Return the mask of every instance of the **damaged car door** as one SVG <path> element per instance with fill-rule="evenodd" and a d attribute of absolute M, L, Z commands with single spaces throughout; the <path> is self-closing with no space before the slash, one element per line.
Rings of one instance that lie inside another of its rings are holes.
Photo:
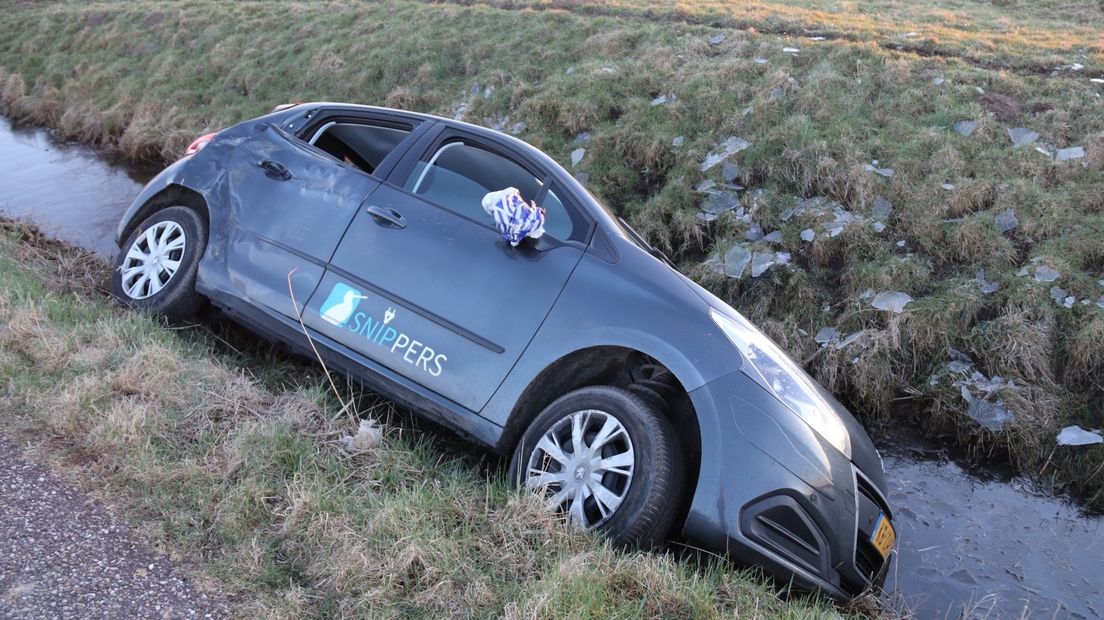
<path fill-rule="evenodd" d="M 414 126 L 369 117 L 325 119 L 322 115 L 301 139 L 267 123 L 257 133 L 244 139 L 234 150 L 227 174 L 233 226 L 227 252 L 229 274 L 239 296 L 253 303 L 294 318 L 315 289 L 333 252 L 364 199 L 381 184 L 375 173 L 384 168 L 391 153 L 397 158 L 403 150 L 395 148 L 407 141 Z M 289 294 L 289 274 L 298 308 L 293 305 Z"/>

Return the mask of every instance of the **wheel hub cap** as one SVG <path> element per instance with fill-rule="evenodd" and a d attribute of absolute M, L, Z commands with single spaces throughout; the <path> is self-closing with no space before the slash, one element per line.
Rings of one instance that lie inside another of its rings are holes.
<path fill-rule="evenodd" d="M 119 268 L 121 272 L 121 288 L 128 297 L 137 300 L 148 298 L 162 290 L 180 269 L 187 241 L 183 228 L 175 222 L 167 221 L 157 223 L 138 236 L 128 250 Z"/>
<path fill-rule="evenodd" d="M 580 465 L 575 470 L 574 479 L 576 483 L 582 483 L 585 479 L 587 471 L 586 466 Z"/>
<path fill-rule="evenodd" d="M 526 488 L 542 492 L 548 499 L 550 508 L 567 514 L 572 523 L 585 529 L 598 527 L 610 519 L 620 506 L 632 482 L 635 465 L 635 454 L 631 440 L 623 424 L 613 415 L 597 410 L 583 410 L 563 417 L 548 429 L 530 454 L 524 479 Z"/>

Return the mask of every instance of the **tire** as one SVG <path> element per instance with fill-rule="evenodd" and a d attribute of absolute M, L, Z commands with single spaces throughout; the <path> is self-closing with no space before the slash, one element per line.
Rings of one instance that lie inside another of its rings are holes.
<path fill-rule="evenodd" d="M 610 386 L 595 386 L 578 389 L 558 399 L 542 411 L 529 426 L 514 452 L 509 473 L 510 481 L 516 486 L 544 494 L 553 509 L 566 513 L 570 522 L 603 534 L 616 544 L 652 548 L 664 541 L 682 504 L 681 500 L 684 490 L 684 466 L 677 437 L 670 423 L 653 405 L 629 391 Z M 617 426 L 595 452 L 590 448 L 605 430 L 610 417 Z M 576 419 L 582 432 L 582 449 L 576 457 L 573 439 Z M 632 460 L 631 475 L 625 476 L 623 465 Z M 581 513 L 577 508 L 579 497 L 583 497 Z"/>
<path fill-rule="evenodd" d="M 110 288 L 113 295 L 122 305 L 158 314 L 175 323 L 192 318 L 203 306 L 206 300 L 195 288 L 198 265 L 207 244 L 207 226 L 202 217 L 194 210 L 185 206 L 171 206 L 156 212 L 142 222 L 123 243 L 115 259 Z"/>

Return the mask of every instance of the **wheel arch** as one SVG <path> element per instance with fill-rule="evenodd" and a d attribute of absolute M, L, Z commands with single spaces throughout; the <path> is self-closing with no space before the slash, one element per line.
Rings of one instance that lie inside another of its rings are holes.
<path fill-rule="evenodd" d="M 119 240 L 120 244 L 147 218 L 158 211 L 174 205 L 182 205 L 192 208 L 200 215 L 209 231 L 210 229 L 210 212 L 206 200 L 200 193 L 185 186 L 175 183 L 168 185 L 144 201 L 140 207 L 131 215 L 119 232 Z"/>
<path fill-rule="evenodd" d="M 691 492 L 696 487 L 701 457 L 701 439 L 698 418 L 683 382 L 669 367 L 646 353 L 629 347 L 612 345 L 601 345 L 584 348 L 565 354 L 544 368 L 525 388 L 512 409 L 497 446 L 501 453 L 511 454 L 531 422 L 549 405 L 559 397 L 580 388 L 597 385 L 609 385 L 626 388 L 640 383 L 639 372 L 646 367 L 656 367 L 669 374 L 673 390 L 665 400 L 667 405 L 662 412 L 668 419 L 676 432 L 685 461 L 687 489 L 691 490 L 680 507 L 673 532 L 681 530 L 681 524 L 689 505 Z"/>

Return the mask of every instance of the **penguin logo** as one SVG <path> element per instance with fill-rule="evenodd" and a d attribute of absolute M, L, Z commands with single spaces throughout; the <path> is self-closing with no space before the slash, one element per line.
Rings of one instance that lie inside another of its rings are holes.
<path fill-rule="evenodd" d="M 319 313 L 322 319 L 334 326 L 344 326 L 355 311 L 361 300 L 367 298 L 358 291 L 342 283 L 336 283 L 325 301 L 320 308 Z"/>
<path fill-rule="evenodd" d="M 392 307 L 388 307 L 384 315 L 384 324 L 386 325 L 390 323 L 394 319 L 396 312 Z"/>

